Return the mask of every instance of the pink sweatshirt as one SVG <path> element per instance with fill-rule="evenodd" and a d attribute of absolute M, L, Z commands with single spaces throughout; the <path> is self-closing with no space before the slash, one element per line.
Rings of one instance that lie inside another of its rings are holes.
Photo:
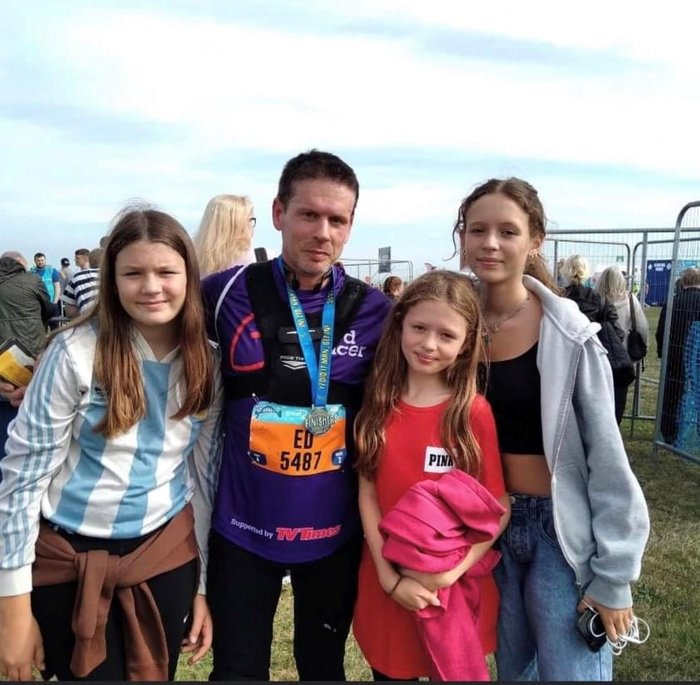
<path fill-rule="evenodd" d="M 473 544 L 490 540 L 498 531 L 500 519 L 505 509 L 477 480 L 462 471 L 454 469 L 437 480 L 420 481 L 407 490 L 394 507 L 382 519 L 379 527 L 386 539 L 381 552 L 387 560 L 400 566 L 421 572 L 438 573 L 450 570 L 463 560 Z M 418 629 L 433 667 L 431 679 L 441 681 L 490 680 L 477 630 L 480 597 L 478 577 L 492 570 L 501 557 L 495 550 L 490 550 L 452 586 L 439 590 L 440 607 L 431 606 L 414 613 Z"/>

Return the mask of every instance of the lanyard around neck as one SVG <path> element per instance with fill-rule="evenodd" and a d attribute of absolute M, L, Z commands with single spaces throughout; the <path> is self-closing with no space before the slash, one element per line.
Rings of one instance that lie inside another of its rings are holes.
<path fill-rule="evenodd" d="M 328 295 L 322 311 L 322 336 L 317 360 L 306 317 L 297 294 L 290 286 L 285 277 L 285 282 L 291 311 L 300 346 L 308 371 L 311 383 L 312 395 L 312 407 L 326 407 L 329 391 L 335 311 L 335 271 L 331 270 L 331 283 Z M 285 271 L 281 257 L 278 259 L 280 270 L 284 276 Z"/>

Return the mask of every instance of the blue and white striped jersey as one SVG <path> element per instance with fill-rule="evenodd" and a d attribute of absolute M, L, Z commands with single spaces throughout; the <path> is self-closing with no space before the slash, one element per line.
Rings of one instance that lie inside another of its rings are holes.
<path fill-rule="evenodd" d="M 99 288 L 99 268 L 86 268 L 76 273 L 66 285 L 61 297 L 64 305 L 69 305 L 77 308 L 80 314 L 85 313 L 90 305 L 97 299 Z"/>
<path fill-rule="evenodd" d="M 49 346 L 32 379 L 15 421 L 9 426 L 5 457 L 0 462 L 0 597 L 31 591 L 31 568 L 41 515 L 63 529 L 96 538 L 134 538 L 153 531 L 168 521 L 192 499 L 202 568 L 200 591 L 205 591 L 207 539 L 220 456 L 218 429 L 222 395 L 218 364 L 215 401 L 205 415 L 176 420 L 170 418 L 180 407 L 184 388 L 183 367 L 178 348 L 159 361 L 137 329 L 133 329 L 133 348 L 142 368 L 146 402 L 146 415 L 126 432 L 108 440 L 93 430 L 106 411 L 106 395 L 92 376 L 97 333 L 90 324 L 61 333 Z"/>

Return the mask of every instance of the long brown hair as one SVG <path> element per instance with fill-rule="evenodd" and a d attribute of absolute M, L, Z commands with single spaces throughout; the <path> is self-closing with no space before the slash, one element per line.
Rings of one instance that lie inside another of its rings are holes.
<path fill-rule="evenodd" d="M 479 199 L 489 194 L 501 194 L 507 197 L 517 204 L 528 216 L 530 238 L 540 237 L 543 243 L 546 236 L 546 217 L 536 189 L 528 182 L 516 177 L 511 177 L 506 179 L 490 179 L 473 190 L 462 202 L 459 208 L 452 234 L 453 244 L 455 248 L 455 255 L 459 250 L 459 236 L 466 228 L 466 218 L 470 207 Z M 527 260 L 524 273 L 537 279 L 554 292 L 558 294 L 560 290 L 556 284 L 543 257 L 538 252 Z"/>
<path fill-rule="evenodd" d="M 397 410 L 398 403 L 405 386 L 408 368 L 401 346 L 403 322 L 409 310 L 419 303 L 432 300 L 446 303 L 465 319 L 467 326 L 467 333 L 463 349 L 455 361 L 446 371 L 446 382 L 452 393 L 441 423 L 441 441 L 457 468 L 473 475 L 478 474 L 481 460 L 481 450 L 470 428 L 469 409 L 477 390 L 477 369 L 479 360 L 483 357 L 482 320 L 477 293 L 469 278 L 456 272 L 437 270 L 423 275 L 408 285 L 391 312 L 377 348 L 370 376 L 366 384 L 364 400 L 354 425 L 357 454 L 356 467 L 361 475 L 371 480 L 375 477 L 378 463 L 385 446 L 385 424 L 391 412 Z"/>
<path fill-rule="evenodd" d="M 94 376 L 108 398 L 106 415 L 95 429 L 107 438 L 126 431 L 145 415 L 146 406 L 142 373 L 131 344 L 132 320 L 120 303 L 116 281 L 115 267 L 117 255 L 130 244 L 142 240 L 164 244 L 176 251 L 184 260 L 186 272 L 186 292 L 183 307 L 177 319 L 177 332 L 183 363 L 185 393 L 182 407 L 170 418 L 179 419 L 203 411 L 210 405 L 213 393 L 214 360 L 206 333 L 203 303 L 201 297 L 199 271 L 192 243 L 186 230 L 170 215 L 154 209 L 128 208 L 117 217 L 116 223 L 110 234 L 101 263 L 99 293 L 95 306 L 68 326 L 96 325 L 97 337 L 94 366 Z"/>

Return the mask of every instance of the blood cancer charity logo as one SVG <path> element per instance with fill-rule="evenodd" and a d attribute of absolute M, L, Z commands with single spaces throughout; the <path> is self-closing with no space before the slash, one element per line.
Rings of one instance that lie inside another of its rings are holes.
<path fill-rule="evenodd" d="M 339 344 L 335 348 L 332 353 L 334 356 L 349 357 L 354 357 L 363 358 L 367 346 L 358 344 L 356 338 L 357 332 L 354 328 L 344 334 Z"/>

